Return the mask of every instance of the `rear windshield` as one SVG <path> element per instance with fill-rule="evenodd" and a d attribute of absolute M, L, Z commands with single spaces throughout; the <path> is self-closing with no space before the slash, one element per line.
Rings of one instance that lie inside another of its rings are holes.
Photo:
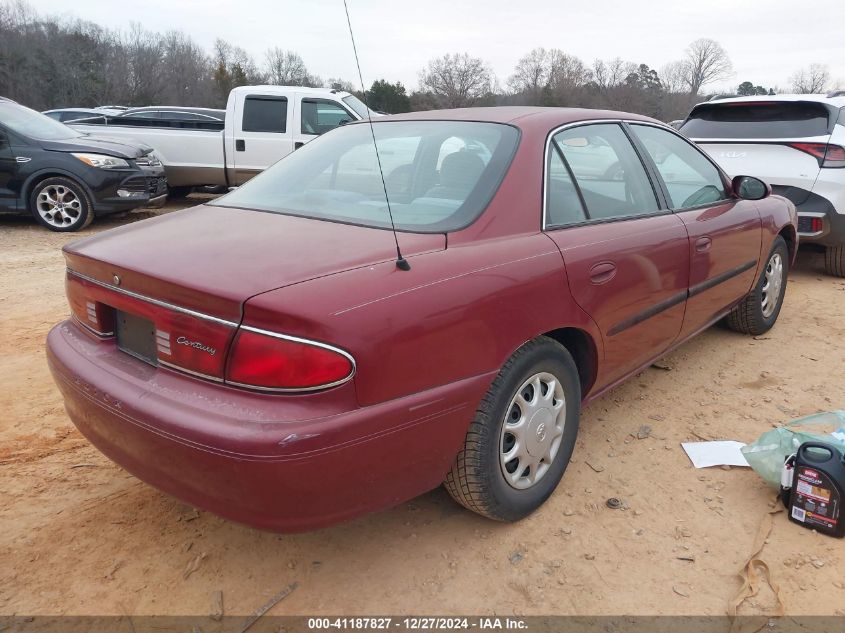
<path fill-rule="evenodd" d="M 822 104 L 806 102 L 755 102 L 751 103 L 710 103 L 697 106 L 680 130 L 690 138 L 737 138 L 748 139 L 801 138 L 828 135 L 828 109 Z"/>
<path fill-rule="evenodd" d="M 346 125 L 327 133 L 294 152 L 245 184 L 212 204 L 343 222 L 379 228 L 390 228 L 387 200 L 397 229 L 416 232 L 446 232 L 465 227 L 477 218 L 492 198 L 507 169 L 518 142 L 518 131 L 511 126 L 493 123 L 438 121 L 383 121 L 372 125 L 365 123 Z M 372 136 L 376 138 L 384 179 L 383 185 Z"/>

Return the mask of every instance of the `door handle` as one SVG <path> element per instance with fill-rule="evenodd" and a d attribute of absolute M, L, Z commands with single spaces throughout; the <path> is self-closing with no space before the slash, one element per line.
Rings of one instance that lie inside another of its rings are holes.
<path fill-rule="evenodd" d="M 305 142 L 298 141 L 294 143 L 294 151 L 299 149 L 299 148 L 303 147 L 304 143 Z"/>
<path fill-rule="evenodd" d="M 701 253 L 706 252 L 710 250 L 712 243 L 712 239 L 708 236 L 704 236 L 695 241 L 695 251 Z"/>
<path fill-rule="evenodd" d="M 245 140 L 241 139 L 237 139 L 235 142 L 235 150 L 238 151 L 245 151 Z"/>
<path fill-rule="evenodd" d="M 601 262 L 592 266 L 589 271 L 590 279 L 593 284 L 603 284 L 608 282 L 615 277 L 617 270 L 616 265 L 612 262 Z"/>

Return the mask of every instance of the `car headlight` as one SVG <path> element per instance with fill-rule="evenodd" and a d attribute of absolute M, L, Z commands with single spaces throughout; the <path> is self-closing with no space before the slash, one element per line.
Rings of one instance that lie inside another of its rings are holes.
<path fill-rule="evenodd" d="M 119 158 L 105 155 L 90 153 L 72 153 L 71 155 L 89 166 L 107 169 L 128 169 L 130 166 L 126 160 Z"/>

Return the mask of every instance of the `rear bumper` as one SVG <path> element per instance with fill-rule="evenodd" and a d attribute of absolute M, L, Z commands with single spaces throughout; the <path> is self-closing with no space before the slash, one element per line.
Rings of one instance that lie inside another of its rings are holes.
<path fill-rule="evenodd" d="M 355 396 L 352 382 L 320 395 L 290 396 L 259 394 L 210 383 L 161 368 L 152 367 L 117 350 L 113 341 L 97 341 L 68 320 L 52 329 L 47 340 L 48 361 L 72 422 L 99 450 L 138 478 L 188 503 L 233 520 L 261 528 L 284 532 L 309 530 L 400 503 L 438 486 L 451 466 L 476 407 L 494 375 L 481 376 L 370 407 L 348 406 Z"/>
<path fill-rule="evenodd" d="M 785 188 L 773 186 L 773 191 L 794 201 L 798 214 L 798 232 L 800 242 L 804 244 L 811 243 L 827 246 L 835 246 L 845 244 L 845 184 L 829 192 L 829 196 L 822 195 L 816 191 L 817 187 L 812 192 L 794 187 Z"/>

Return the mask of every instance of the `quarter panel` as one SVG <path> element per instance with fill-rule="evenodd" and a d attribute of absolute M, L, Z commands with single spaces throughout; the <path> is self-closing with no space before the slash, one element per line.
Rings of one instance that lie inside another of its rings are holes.
<path fill-rule="evenodd" d="M 601 354 L 600 338 L 589 318 L 571 299 L 560 252 L 546 236 L 538 233 L 466 245 L 410 258 L 411 271 L 400 271 L 391 261 L 266 293 L 247 301 L 243 321 L 251 325 L 331 343 L 349 351 L 357 361 L 356 387 L 360 405 L 366 406 L 499 369 L 513 352 L 526 341 L 553 329 L 569 326 L 588 331 Z"/>

